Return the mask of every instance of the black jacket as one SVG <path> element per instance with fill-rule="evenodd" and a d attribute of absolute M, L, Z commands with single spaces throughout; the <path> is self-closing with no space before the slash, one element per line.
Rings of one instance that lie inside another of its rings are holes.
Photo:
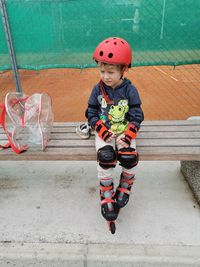
<path fill-rule="evenodd" d="M 112 130 L 117 134 L 124 132 L 125 126 L 123 128 L 123 124 L 127 126 L 128 123 L 133 123 L 139 130 L 141 122 L 145 119 L 144 118 L 143 112 L 141 108 L 141 101 L 137 90 L 131 83 L 131 81 L 124 77 L 123 83 L 114 89 L 102 83 L 106 94 L 109 97 L 110 103 L 105 100 L 105 94 L 102 92 L 100 83 L 97 84 L 93 89 L 88 102 L 88 106 L 87 113 L 88 121 L 92 128 L 94 128 L 96 122 L 100 119 L 103 121 L 107 128 Z M 119 127 L 117 126 L 122 125 Z"/>

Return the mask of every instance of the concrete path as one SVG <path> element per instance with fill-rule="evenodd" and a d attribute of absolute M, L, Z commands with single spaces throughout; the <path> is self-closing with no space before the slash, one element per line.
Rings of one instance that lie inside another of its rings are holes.
<path fill-rule="evenodd" d="M 180 162 L 140 162 L 137 171 L 137 180 L 129 203 L 125 209 L 121 210 L 117 224 L 117 230 L 115 236 L 109 232 L 105 220 L 101 217 L 99 201 L 98 182 L 96 178 L 96 162 L 0 162 L 0 266 L 47 266 L 122 266 L 153 266 L 200 266 L 200 210 L 188 186 L 180 172 Z M 116 168 L 116 186 L 118 183 L 120 168 Z"/>

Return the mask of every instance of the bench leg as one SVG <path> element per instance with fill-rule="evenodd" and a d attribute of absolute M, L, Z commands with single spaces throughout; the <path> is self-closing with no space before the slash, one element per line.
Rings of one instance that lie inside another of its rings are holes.
<path fill-rule="evenodd" d="M 181 161 L 181 171 L 189 185 L 199 205 L 200 205 L 200 161 Z"/>

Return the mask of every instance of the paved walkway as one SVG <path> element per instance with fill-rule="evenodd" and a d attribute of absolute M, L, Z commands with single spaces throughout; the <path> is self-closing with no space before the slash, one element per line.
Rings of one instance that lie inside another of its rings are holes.
<path fill-rule="evenodd" d="M 179 170 L 180 162 L 140 162 L 137 171 L 137 178 L 133 194 L 127 207 L 121 211 L 117 223 L 117 231 L 115 235 L 109 233 L 105 220 L 101 217 L 99 203 L 98 182 L 96 178 L 96 162 L 0 162 L 0 170 L 0 266 L 14 266 L 51 266 L 115 266 L 130 266 L 134 262 L 136 266 L 200 266 L 200 210 L 188 186 Z M 119 168 L 116 168 L 116 177 L 119 177 Z"/>

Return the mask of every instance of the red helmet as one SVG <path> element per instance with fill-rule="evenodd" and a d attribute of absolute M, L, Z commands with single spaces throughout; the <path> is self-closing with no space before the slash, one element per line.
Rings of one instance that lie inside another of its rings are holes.
<path fill-rule="evenodd" d="M 121 38 L 117 37 L 111 37 L 102 41 L 96 48 L 93 55 L 93 59 L 97 62 L 102 62 L 110 64 L 120 64 L 122 65 L 131 66 L 132 57 L 132 53 L 131 48 L 127 41 Z"/>

